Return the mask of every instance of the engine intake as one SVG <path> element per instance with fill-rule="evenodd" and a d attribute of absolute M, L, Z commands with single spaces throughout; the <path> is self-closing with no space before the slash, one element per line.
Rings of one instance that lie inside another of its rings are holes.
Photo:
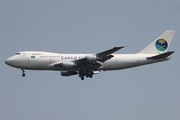
<path fill-rule="evenodd" d="M 97 56 L 95 55 L 89 55 L 91 56 L 86 56 L 86 60 L 89 62 L 93 62 L 97 61 Z"/>

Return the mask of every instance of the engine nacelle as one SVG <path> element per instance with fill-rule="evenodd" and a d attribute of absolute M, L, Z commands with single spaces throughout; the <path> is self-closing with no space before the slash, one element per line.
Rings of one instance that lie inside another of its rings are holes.
<path fill-rule="evenodd" d="M 89 62 L 93 62 L 97 61 L 97 56 L 95 55 L 89 55 L 91 56 L 86 56 L 86 60 Z"/>
<path fill-rule="evenodd" d="M 61 71 L 61 76 L 69 76 L 78 74 L 78 72 L 74 71 Z"/>
<path fill-rule="evenodd" d="M 63 62 L 62 64 L 61 62 L 61 66 L 65 68 L 74 68 L 72 67 L 77 66 L 75 63 L 71 62 Z"/>

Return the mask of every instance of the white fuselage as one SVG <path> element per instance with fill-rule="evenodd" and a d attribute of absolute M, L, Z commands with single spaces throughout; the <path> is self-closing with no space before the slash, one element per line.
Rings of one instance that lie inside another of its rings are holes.
<path fill-rule="evenodd" d="M 56 63 L 65 62 L 70 62 L 80 59 L 93 54 L 61 54 L 48 52 L 30 51 L 23 51 L 25 52 L 20 52 L 17 54 L 9 58 L 5 61 L 6 63 L 7 64 L 13 67 L 30 70 L 50 70 L 69 71 L 79 71 L 80 68 L 76 67 L 72 68 L 56 67 L 54 67 L 55 62 Z M 117 70 L 129 68 L 147 64 L 164 61 L 170 59 L 170 57 L 166 58 L 167 59 L 149 60 L 145 58 L 153 56 L 156 54 L 112 54 L 114 57 L 104 62 L 98 62 L 102 65 L 96 70 Z"/>
<path fill-rule="evenodd" d="M 112 54 L 119 50 L 125 47 L 126 46 L 117 46 L 107 50 L 94 54 L 62 54 L 49 52 L 31 51 L 26 51 L 20 52 L 4 61 L 6 62 L 5 63 L 10 66 L 21 69 L 22 71 L 22 76 L 25 77 L 25 71 L 23 70 L 54 70 L 61 71 L 61 75 L 63 76 L 67 76 L 76 75 L 78 74 L 82 81 L 86 77 L 93 78 L 93 74 L 97 74 L 98 73 L 102 70 L 104 71 L 109 70 L 117 70 L 129 68 L 144 65 L 158 62 L 165 61 L 170 59 L 170 55 L 174 53 L 174 51 L 168 51 L 171 42 L 175 32 L 174 30 L 166 30 L 166 31 L 153 41 L 146 47 L 138 53 L 136 54 Z"/>

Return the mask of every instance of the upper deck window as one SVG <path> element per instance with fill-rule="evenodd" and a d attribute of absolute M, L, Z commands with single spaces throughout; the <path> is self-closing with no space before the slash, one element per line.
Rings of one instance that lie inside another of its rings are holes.
<path fill-rule="evenodd" d="M 20 53 L 16 53 L 16 55 L 20 55 Z"/>

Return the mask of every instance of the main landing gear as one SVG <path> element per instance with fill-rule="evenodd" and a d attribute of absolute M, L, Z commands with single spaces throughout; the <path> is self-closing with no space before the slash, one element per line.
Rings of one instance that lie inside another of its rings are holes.
<path fill-rule="evenodd" d="M 22 77 L 25 77 L 25 73 L 24 69 L 20 69 L 22 70 Z"/>
<path fill-rule="evenodd" d="M 91 71 L 80 71 L 79 74 L 79 78 L 80 76 L 81 80 L 84 80 L 85 75 L 88 79 L 88 77 L 91 78 L 93 77 L 93 72 Z"/>

